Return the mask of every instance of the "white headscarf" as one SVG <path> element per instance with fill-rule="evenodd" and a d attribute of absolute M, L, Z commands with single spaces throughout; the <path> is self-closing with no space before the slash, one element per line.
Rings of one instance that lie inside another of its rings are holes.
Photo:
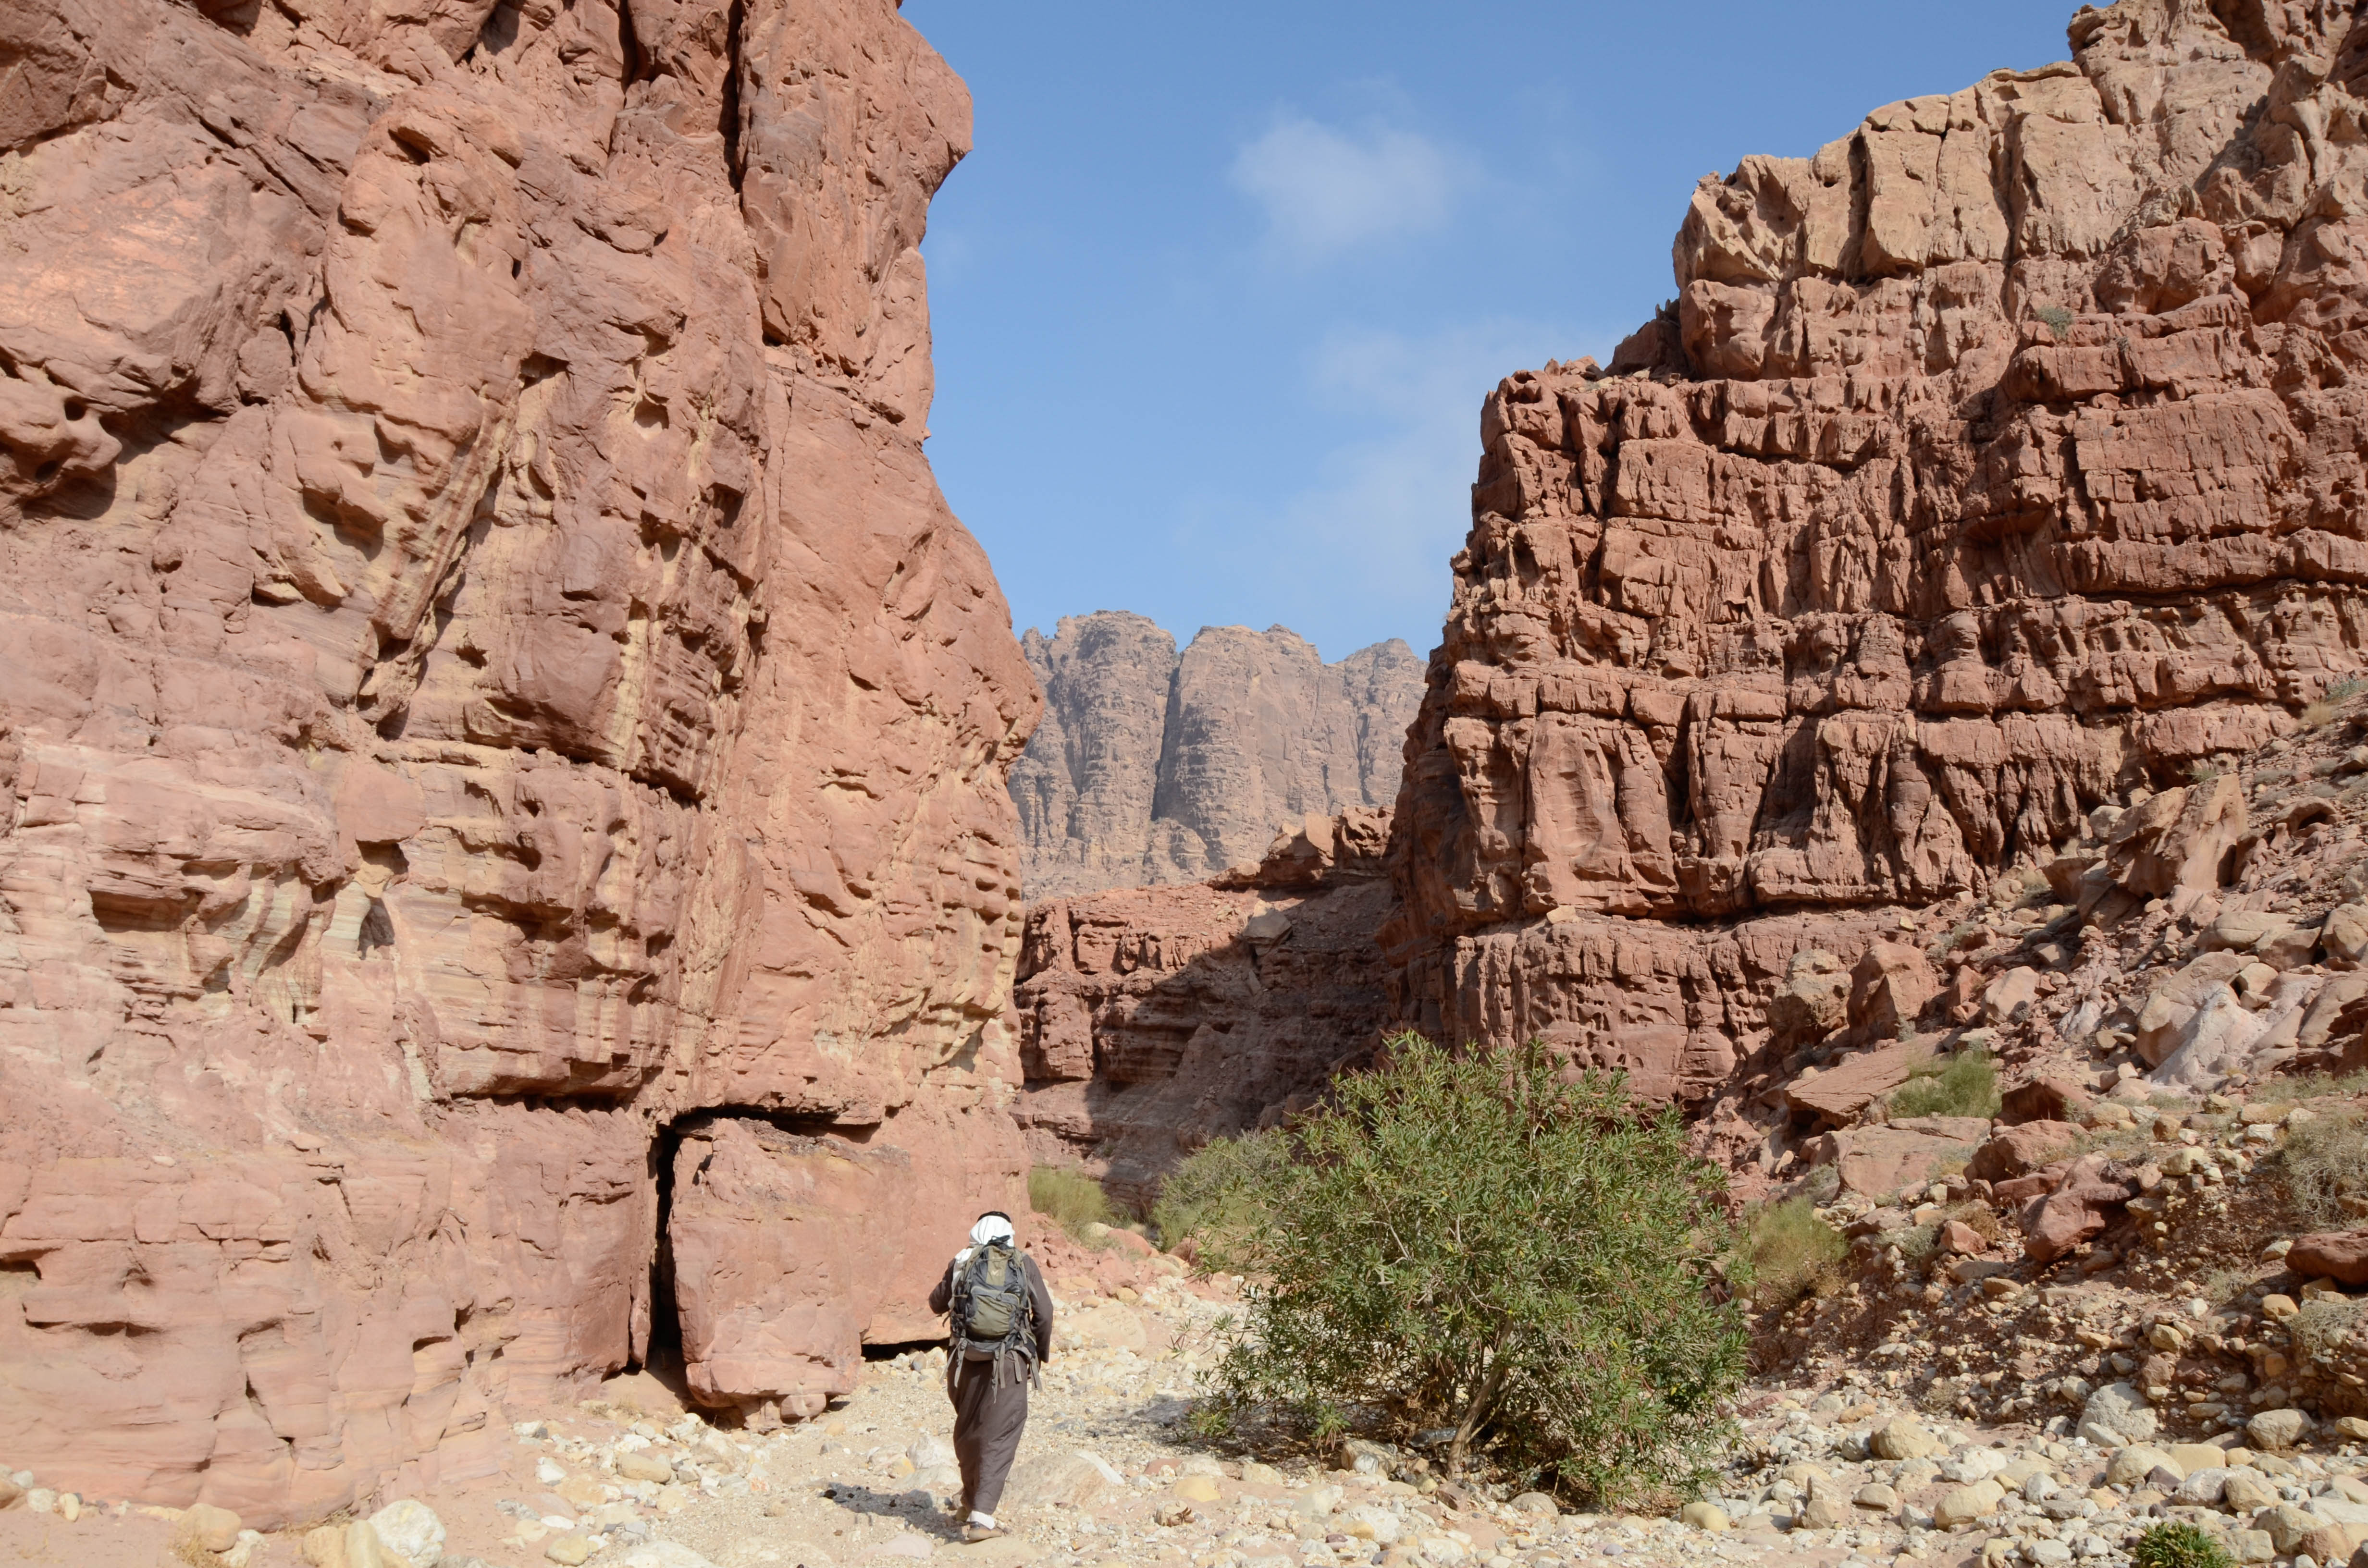
<path fill-rule="evenodd" d="M 1014 1237 L 1014 1230 L 1010 1221 L 1000 1214 L 991 1213 L 980 1218 L 970 1231 L 970 1238 L 974 1245 L 984 1246 L 998 1241 L 1011 1241 Z"/>

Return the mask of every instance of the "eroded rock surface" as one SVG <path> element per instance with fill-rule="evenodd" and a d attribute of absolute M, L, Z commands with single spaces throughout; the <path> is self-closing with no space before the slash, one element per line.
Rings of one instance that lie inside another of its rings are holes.
<path fill-rule="evenodd" d="M 2294 6 L 2242 11 L 2127 0 L 2072 21 L 2074 61 L 1884 108 L 1812 159 L 1751 158 L 1699 188 L 1675 248 L 1678 305 L 1626 342 L 1608 372 L 1586 361 L 1513 375 L 1486 402 L 1474 517 L 1400 792 L 1391 868 L 1405 910 L 1387 936 L 1402 1017 L 1442 1036 L 1498 1040 L 1539 1034 L 1597 1063 L 1650 1062 L 1639 1082 L 1703 1103 L 1764 1040 L 1765 1007 L 1804 948 L 1852 963 L 1892 919 L 2052 865 L 2097 806 L 2154 790 L 2164 803 L 2124 835 L 2065 870 L 2112 920 L 2154 898 L 2192 899 L 2221 882 L 2244 822 L 2221 818 L 2213 767 L 2295 728 L 2297 710 L 2361 667 L 2368 568 L 2358 368 L 2368 352 L 2368 278 L 2353 260 L 2364 153 L 2346 130 L 2368 111 L 2368 37 L 2344 10 Z"/>
<path fill-rule="evenodd" d="M 1313 1101 L 1337 1069 L 1361 1061 L 1379 1041 L 1389 1007 L 1375 932 L 1389 912 L 1391 893 L 1381 867 L 1387 813 L 1366 811 L 1310 819 L 1276 836 L 1258 868 L 1198 884 L 1111 891 L 1031 904 L 1014 1001 L 1027 1085 L 1017 1112 L 1033 1153 L 1050 1161 L 1085 1164 L 1123 1201 L 1144 1206 L 1176 1163 L 1212 1138 L 1266 1126 Z"/>
<path fill-rule="evenodd" d="M 1004 1107 L 1019 1071 L 1001 1018 L 1019 948 L 1019 840 L 1002 778 L 1039 705 L 985 557 L 943 505 L 920 448 L 931 392 L 920 242 L 928 199 L 970 142 L 966 91 L 886 0 L 276 6 L 35 0 L 0 16 L 10 243 L 0 261 L 0 1449 L 47 1455 L 61 1483 L 97 1496 L 221 1505 L 265 1524 L 326 1515 L 391 1481 L 417 1485 L 480 1465 L 507 1401 L 550 1397 L 648 1351 L 660 1125 L 701 1107 L 755 1108 L 897 1153 L 948 1209 L 1014 1193 L 1021 1150 Z M 720 1403 L 827 1393 L 837 1370 L 792 1388 L 771 1369 L 751 1389 L 709 1380 Z M 820 1343 L 768 1347 L 837 1368 L 863 1301 L 808 1285 L 851 1314 Z M 687 1316 L 717 1287 L 689 1267 L 675 1273 Z M 723 1334 L 710 1365 L 763 1360 Z"/>
<path fill-rule="evenodd" d="M 1031 628 L 1021 647 L 1047 698 L 1044 717 L 1010 777 L 1026 843 L 1026 888 L 1030 899 L 1194 881 L 1257 861 L 1275 834 L 1309 816 L 1389 806 L 1397 791 L 1406 733 L 1422 698 L 1422 665 L 1403 642 L 1390 639 L 1326 665 L 1313 646 L 1279 625 L 1258 634 L 1242 627 L 1204 627 L 1179 655 L 1170 636 L 1147 619 L 1123 611 L 1063 619 L 1049 640 Z"/>

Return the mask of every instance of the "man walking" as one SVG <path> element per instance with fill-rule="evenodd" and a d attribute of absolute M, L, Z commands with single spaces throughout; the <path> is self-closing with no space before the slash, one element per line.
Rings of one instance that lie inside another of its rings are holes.
<path fill-rule="evenodd" d="M 1037 1368 L 1048 1360 L 1053 1343 L 1053 1303 L 1035 1261 L 1017 1246 L 1009 1216 L 992 1210 L 981 1216 L 970 1232 L 972 1245 L 956 1254 L 929 1299 L 930 1311 L 950 1316 L 948 1392 L 955 1409 L 953 1442 L 962 1481 L 965 1540 L 975 1542 L 1001 1533 L 993 1517 L 1026 1425 L 1030 1385 Z"/>

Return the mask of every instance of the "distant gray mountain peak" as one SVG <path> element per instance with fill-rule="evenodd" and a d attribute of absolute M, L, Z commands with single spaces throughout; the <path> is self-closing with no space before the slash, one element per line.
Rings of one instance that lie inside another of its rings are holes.
<path fill-rule="evenodd" d="M 1192 881 L 1259 858 L 1279 828 L 1307 814 L 1395 803 L 1406 731 L 1422 699 L 1425 665 L 1402 639 L 1387 639 L 1326 665 L 1312 644 L 1286 627 L 1203 626 L 1179 654 L 1174 637 L 1147 618 L 1126 610 L 1061 618 L 1050 638 L 1031 627 L 1020 644 L 1047 698 L 1043 720 L 1009 778 L 1025 839 L 1024 886 L 1029 898 Z"/>

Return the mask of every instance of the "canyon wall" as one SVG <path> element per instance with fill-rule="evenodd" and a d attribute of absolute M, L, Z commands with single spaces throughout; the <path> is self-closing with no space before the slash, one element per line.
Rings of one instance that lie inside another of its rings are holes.
<path fill-rule="evenodd" d="M 1260 863 L 1196 884 L 1113 890 L 1036 902 L 1030 906 L 1014 1006 L 1027 1085 L 1014 1111 L 1034 1154 L 1043 1162 L 1084 1165 L 1121 1201 L 1144 1210 L 1175 1164 L 1212 1138 L 1269 1126 L 1315 1100 L 1335 1073 L 1371 1055 L 1389 1017 L 1387 977 L 1374 936 L 1393 906 L 1383 864 L 1388 813 L 1363 809 L 1310 818 L 1275 835 Z"/>
<path fill-rule="evenodd" d="M 2048 857 L 2098 804 L 2138 787 L 2164 788 L 2294 727 L 2296 711 L 2368 658 L 2368 32 L 2348 7 L 2294 0 L 2127 0 L 2073 18 L 2073 61 L 1884 108 L 1811 159 L 1753 157 L 1699 186 L 1673 252 L 1679 297 L 1600 369 L 1589 359 L 1513 374 L 1486 402 L 1474 517 L 1399 792 L 1390 864 L 1402 908 L 1384 935 L 1399 1017 L 1439 1036 L 1499 1041 L 1534 1035 L 1728 1123 L 1766 1040 L 1765 1007 L 1804 947 L 1856 958 L 1876 936 Z"/>
<path fill-rule="evenodd" d="M 1030 628 L 1021 648 L 1047 699 L 1043 719 L 1010 778 L 1026 846 L 1024 883 L 1029 899 L 1190 881 L 1257 861 L 1277 832 L 1315 815 L 1386 805 L 1396 796 L 1406 730 L 1422 698 L 1422 666 L 1404 642 L 1391 639 L 1325 665 L 1314 647 L 1283 628 L 1204 627 L 1179 655 L 1171 637 L 1144 616 L 1105 610 L 1060 621 L 1051 640 Z"/>
<path fill-rule="evenodd" d="M 1003 778 L 1040 706 L 987 562 L 942 501 L 922 451 L 931 390 L 921 237 L 929 198 L 970 143 L 967 92 L 886 0 L 451 0 L 398 8 L 333 0 L 28 0 L 0 17 L 0 120 L 10 240 L 0 257 L 0 1453 L 41 1456 L 43 1479 L 94 1497 L 225 1505 L 266 1528 L 492 1464 L 507 1402 L 546 1400 L 653 1353 L 652 1325 L 678 1320 L 700 1397 L 768 1422 L 848 1387 L 863 1337 L 910 1338 L 914 1304 L 978 1207 L 1015 1200 L 1024 1156 L 1008 1108 L 1021 1073 L 1004 1015 L 1019 948 L 1019 837 Z M 791 1273 L 751 1312 L 730 1255 L 780 1239 L 786 1193 L 860 1204 L 892 1191 L 902 1221 L 853 1266 Z M 692 1143 L 721 1151 L 712 1176 L 662 1179 Z M 662 1261 L 664 1200 L 683 1232 Z"/>

